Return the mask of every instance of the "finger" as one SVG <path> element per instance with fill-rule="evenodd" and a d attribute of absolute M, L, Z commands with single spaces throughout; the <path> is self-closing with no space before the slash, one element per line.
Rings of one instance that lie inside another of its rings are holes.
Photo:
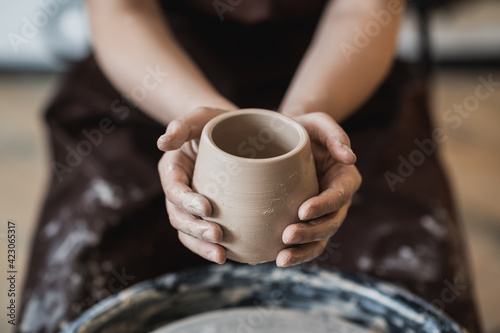
<path fill-rule="evenodd" d="M 211 243 L 208 243 L 192 237 L 179 231 L 178 236 L 181 243 L 193 252 L 204 258 L 208 260 L 219 264 L 223 264 L 226 260 L 226 254 L 224 249 L 219 245 Z"/>
<path fill-rule="evenodd" d="M 217 243 L 221 242 L 223 233 L 222 230 L 218 224 L 213 222 L 203 220 L 185 212 L 185 211 L 178 207 L 167 201 L 167 208 L 171 225 L 176 229 L 184 233 L 200 240 L 213 243 Z"/>
<path fill-rule="evenodd" d="M 277 266 L 282 267 L 287 267 L 303 263 L 311 260 L 319 256 L 323 251 L 328 241 L 327 239 L 321 241 L 305 244 L 294 247 L 288 248 L 281 251 L 278 255 L 276 261 Z"/>
<path fill-rule="evenodd" d="M 187 141 L 200 137 L 203 127 L 213 118 L 226 111 L 221 109 L 206 107 L 200 107 L 180 118 L 174 120 L 170 122 L 166 130 L 166 133 L 159 138 L 157 142 L 158 148 L 163 151 L 175 150 L 179 148 Z"/>
<path fill-rule="evenodd" d="M 190 182 L 190 177 L 192 173 L 186 169 L 190 167 L 194 167 L 191 161 L 179 151 L 175 152 L 170 152 L 165 154 L 160 161 L 159 166 L 159 173 L 162 186 L 168 200 L 175 205 L 182 208 L 189 213 L 198 216 L 206 217 L 210 216 L 212 209 L 208 200 L 200 194 L 194 193 L 192 189 L 188 186 Z"/>
<path fill-rule="evenodd" d="M 182 183 L 186 185 L 189 185 L 191 177 L 193 176 L 194 168 L 194 161 L 184 154 L 181 150 L 173 152 L 168 152 L 163 155 L 158 164 L 158 170 L 163 188 L 165 192 L 168 185 L 170 181 L 177 181 Z"/>
<path fill-rule="evenodd" d="M 354 194 L 359 188 L 362 180 L 358 170 L 354 165 L 348 165 L 336 164 L 331 167 L 322 178 L 320 184 L 320 188 L 324 189 L 320 194 L 305 201 L 299 208 L 298 217 L 303 221 L 311 220 L 338 210 L 349 202 Z"/>
<path fill-rule="evenodd" d="M 211 206 L 209 202 L 206 198 L 199 194 L 194 192 L 190 187 L 180 182 L 176 181 L 172 181 L 166 188 L 166 194 L 167 200 L 178 207 L 182 208 L 186 212 L 193 215 L 203 217 L 207 217 L 211 215 Z"/>
<path fill-rule="evenodd" d="M 348 209 L 347 204 L 338 211 L 305 223 L 295 223 L 288 226 L 283 233 L 282 239 L 285 244 L 304 244 L 328 239 L 336 233 L 342 224 L 346 216 Z"/>
<path fill-rule="evenodd" d="M 322 175 L 330 169 L 334 164 L 338 163 L 331 155 L 330 151 L 326 147 L 315 140 L 311 140 L 311 145 L 312 153 L 314 158 L 315 166 L 318 176 Z"/>
<path fill-rule="evenodd" d="M 334 159 L 341 163 L 348 164 L 354 164 L 356 161 L 356 156 L 352 151 L 349 138 L 343 129 L 328 114 L 317 112 L 296 117 L 295 119 L 301 123 L 306 129 L 312 140 L 318 141 L 326 147 L 327 147 Z"/>

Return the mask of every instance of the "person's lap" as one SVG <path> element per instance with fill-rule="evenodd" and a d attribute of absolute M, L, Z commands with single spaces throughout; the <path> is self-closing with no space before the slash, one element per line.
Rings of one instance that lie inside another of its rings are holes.
<path fill-rule="evenodd" d="M 174 229 L 169 225 L 156 165 L 161 155 L 154 144 L 164 128 L 138 110 L 125 103 L 107 81 L 91 59 L 79 65 L 71 72 L 48 109 L 47 119 L 51 132 L 53 159 L 54 175 L 35 236 L 28 276 L 23 295 L 21 323 L 16 330 L 27 332 L 56 332 L 66 322 L 73 320 L 87 308 L 104 298 L 133 284 L 166 273 L 208 263 L 182 246 Z M 471 285 L 467 269 L 460 229 L 454 216 L 446 182 L 435 154 L 426 158 L 403 183 L 396 183 L 394 193 L 383 176 L 386 171 L 397 173 L 400 154 L 406 158 L 416 147 L 412 140 L 430 138 L 430 126 L 426 114 L 424 85 L 405 66 L 398 64 L 392 75 L 371 101 L 355 116 L 343 124 L 350 136 L 364 182 L 354 199 L 348 217 L 339 231 L 330 241 L 324 253 L 311 264 L 369 275 L 401 285 L 441 308 L 473 332 L 478 332 Z M 442 293 L 451 284 L 457 287 L 456 299 Z M 68 156 L 68 147 L 81 157 Z"/>

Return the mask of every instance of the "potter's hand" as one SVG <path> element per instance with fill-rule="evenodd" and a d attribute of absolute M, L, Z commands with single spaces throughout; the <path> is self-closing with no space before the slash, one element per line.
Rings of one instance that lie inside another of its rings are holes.
<path fill-rule="evenodd" d="M 356 158 L 350 147 L 350 141 L 347 135 L 343 130 L 331 117 L 326 114 L 317 112 L 299 116 L 294 119 L 303 125 L 309 134 L 319 182 L 320 194 L 304 202 L 299 209 L 299 217 L 302 222 L 289 225 L 285 230 L 282 237 L 284 243 L 296 246 L 282 250 L 279 254 L 276 261 L 278 266 L 284 267 L 298 264 L 309 261 L 320 255 L 323 251 L 330 237 L 334 235 L 344 220 L 351 202 L 352 197 L 361 184 L 361 177 L 357 169 L 354 165 Z"/>
<path fill-rule="evenodd" d="M 218 243 L 222 241 L 222 230 L 218 224 L 202 220 L 201 217 L 208 217 L 211 213 L 211 206 L 207 199 L 201 195 L 193 192 L 190 186 L 198 150 L 198 140 L 203 128 L 208 121 L 225 111 L 213 108 L 199 108 L 181 118 L 172 121 L 168 126 L 165 134 L 158 139 L 158 148 L 166 152 L 161 159 L 158 166 L 162 186 L 166 196 L 166 205 L 171 225 L 178 230 L 178 236 L 181 242 L 190 250 L 206 259 L 220 264 L 225 262 L 226 258 L 225 250 Z"/>

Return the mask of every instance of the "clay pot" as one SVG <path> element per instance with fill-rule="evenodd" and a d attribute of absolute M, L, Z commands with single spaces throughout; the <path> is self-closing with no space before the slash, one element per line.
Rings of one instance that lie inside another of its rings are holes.
<path fill-rule="evenodd" d="M 290 224 L 299 221 L 298 209 L 303 202 L 318 194 L 318 183 L 309 138 L 305 129 L 292 119 L 276 112 L 256 109 L 247 109 L 225 113 L 213 119 L 203 128 L 192 183 L 193 190 L 205 196 L 211 203 L 213 210 L 209 220 L 218 223 L 223 231 L 223 240 L 221 245 L 225 247 L 228 258 L 239 262 L 250 263 L 258 263 L 275 260 L 278 254 L 285 246 L 282 240 L 283 230 Z"/>

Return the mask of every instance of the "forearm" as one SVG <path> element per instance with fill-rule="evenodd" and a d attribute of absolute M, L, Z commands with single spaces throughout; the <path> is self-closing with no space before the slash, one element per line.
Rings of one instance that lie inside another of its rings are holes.
<path fill-rule="evenodd" d="M 165 124 L 187 112 L 201 106 L 229 109 L 236 108 L 233 104 L 220 95 L 212 86 L 190 58 L 178 44 L 170 30 L 156 0 L 135 1 L 131 0 L 88 0 L 87 2 L 96 58 L 108 78 L 121 93 L 157 120 Z"/>
<path fill-rule="evenodd" d="M 330 114 L 337 122 L 341 122 L 367 100 L 376 89 L 388 73 L 393 61 L 400 18 L 403 11 L 404 0 L 334 0 L 328 5 L 320 22 L 315 36 L 296 74 L 281 106 L 280 110 L 286 114 L 295 115 L 308 112 L 321 111 Z M 386 11 L 389 15 L 390 20 L 381 24 L 372 13 L 378 13 L 382 10 Z M 368 41 L 363 44 L 357 38 L 360 29 L 365 34 L 365 29 L 370 32 L 366 35 Z"/>

